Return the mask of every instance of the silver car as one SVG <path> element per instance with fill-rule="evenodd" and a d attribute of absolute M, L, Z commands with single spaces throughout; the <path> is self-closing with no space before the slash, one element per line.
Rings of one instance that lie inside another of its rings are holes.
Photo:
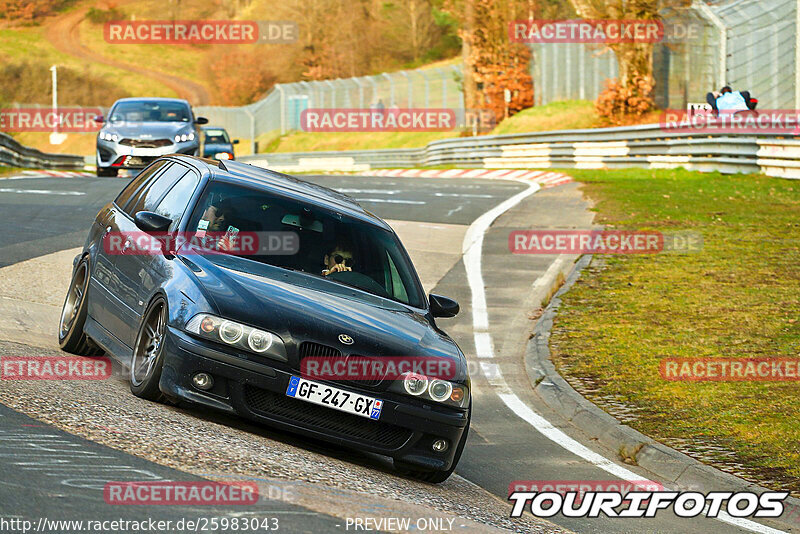
<path fill-rule="evenodd" d="M 95 120 L 104 124 L 97 136 L 96 164 L 98 176 L 116 176 L 120 169 L 140 169 L 147 166 L 158 157 L 174 153 L 198 156 L 201 141 L 197 126 L 209 122 L 205 117 L 194 117 L 191 107 L 186 100 L 162 98 L 125 98 L 115 102 L 107 118 L 97 117 Z"/>

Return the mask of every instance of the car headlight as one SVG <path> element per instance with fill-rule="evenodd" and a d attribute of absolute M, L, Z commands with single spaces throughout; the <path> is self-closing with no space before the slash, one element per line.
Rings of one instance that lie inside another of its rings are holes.
<path fill-rule="evenodd" d="M 197 314 L 187 323 L 185 329 L 189 332 L 203 338 L 243 350 L 287 361 L 285 346 L 281 338 L 273 333 L 248 326 L 237 322 L 207 314 Z"/>
<path fill-rule="evenodd" d="M 188 139 L 188 135 L 186 134 L 182 134 L 180 137 L 181 142 L 186 142 Z"/>
<path fill-rule="evenodd" d="M 118 135 L 116 134 L 112 134 L 111 136 L 111 140 L 114 142 L 116 142 L 120 139 Z"/>
<path fill-rule="evenodd" d="M 188 135 L 188 138 L 190 141 L 195 139 L 195 135 L 194 132 L 190 132 Z"/>
<path fill-rule="evenodd" d="M 424 375 L 416 373 L 406 373 L 389 388 L 395 391 L 445 404 L 462 408 L 467 406 L 469 401 L 469 395 L 468 388 L 464 385 L 453 383 L 449 381 L 435 378 L 432 379 Z"/>
<path fill-rule="evenodd" d="M 434 379 L 430 384 L 428 390 L 431 398 L 439 402 L 443 402 L 449 399 L 453 390 L 453 384 L 444 380 Z"/>
<path fill-rule="evenodd" d="M 403 385 L 406 392 L 411 395 L 418 396 L 424 394 L 428 387 L 428 380 L 426 376 L 414 373 L 407 373 L 403 379 Z"/>
<path fill-rule="evenodd" d="M 174 138 L 174 141 L 177 143 L 181 141 L 181 137 L 180 135 L 176 135 Z"/>

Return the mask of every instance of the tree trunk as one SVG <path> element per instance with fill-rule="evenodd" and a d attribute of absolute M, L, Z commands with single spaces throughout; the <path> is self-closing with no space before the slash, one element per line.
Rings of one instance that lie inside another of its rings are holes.
<path fill-rule="evenodd" d="M 475 26 L 475 19 L 474 0 L 465 0 L 465 26 L 462 33 L 463 82 L 464 104 L 465 108 L 470 109 L 478 108 L 477 103 L 477 89 L 473 69 L 474 67 L 472 57 L 472 43 L 474 38 Z"/>

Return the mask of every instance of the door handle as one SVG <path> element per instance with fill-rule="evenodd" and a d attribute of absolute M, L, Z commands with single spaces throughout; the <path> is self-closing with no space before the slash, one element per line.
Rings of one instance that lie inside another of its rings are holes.
<path fill-rule="evenodd" d="M 131 248 L 133 244 L 131 238 L 127 238 L 123 246 L 122 253 L 123 253 Z"/>
<path fill-rule="evenodd" d="M 112 226 L 107 226 L 105 229 L 105 233 L 107 234 L 111 232 L 112 228 Z"/>

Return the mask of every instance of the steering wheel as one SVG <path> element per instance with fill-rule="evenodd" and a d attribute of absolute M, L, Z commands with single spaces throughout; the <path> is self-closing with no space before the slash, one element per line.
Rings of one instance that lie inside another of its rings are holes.
<path fill-rule="evenodd" d="M 331 273 L 328 278 L 344 283 L 387 298 L 391 298 L 391 297 L 384 287 L 368 276 L 358 272 L 350 271 L 342 271 L 340 272 Z"/>

